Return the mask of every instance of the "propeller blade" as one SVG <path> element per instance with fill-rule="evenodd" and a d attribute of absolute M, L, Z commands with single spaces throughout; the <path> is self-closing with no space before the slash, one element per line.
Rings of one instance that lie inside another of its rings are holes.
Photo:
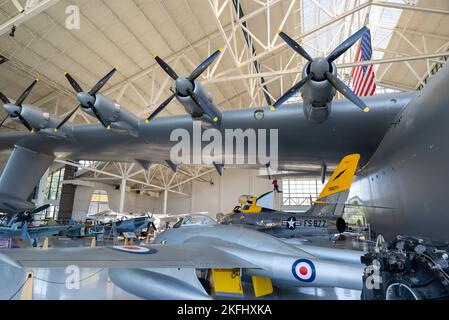
<path fill-rule="evenodd" d="M 363 34 L 365 32 L 369 30 L 366 26 L 365 26 L 351 36 L 341 44 L 328 55 L 327 59 L 330 64 L 334 61 L 350 48 Z"/>
<path fill-rule="evenodd" d="M 271 109 L 276 109 L 282 105 L 284 103 L 290 98 L 299 90 L 311 79 L 312 79 L 314 75 L 315 74 L 311 73 L 306 77 L 304 78 L 296 84 L 283 95 L 279 100 L 275 102 Z"/>
<path fill-rule="evenodd" d="M 176 93 L 174 93 L 160 105 L 146 120 L 146 123 L 148 123 L 162 111 L 173 99 L 176 95 Z"/>
<path fill-rule="evenodd" d="M 196 80 L 216 59 L 221 53 L 223 49 L 219 49 L 199 65 L 192 73 L 188 78 L 192 81 Z"/>
<path fill-rule="evenodd" d="M 0 129 L 9 117 L 9 113 L 7 116 L 6 114 L 6 117 L 2 120 L 0 124 Z"/>
<path fill-rule="evenodd" d="M 304 48 L 286 34 L 280 30 L 278 33 L 281 38 L 294 50 L 304 58 L 310 62 L 314 61 L 313 60 L 313 58 L 306 52 Z"/>
<path fill-rule="evenodd" d="M 31 211 L 31 215 L 33 215 L 46 210 L 50 207 L 50 204 L 45 204 L 47 205 L 44 205 L 34 209 L 34 210 Z"/>
<path fill-rule="evenodd" d="M 101 123 L 105 128 L 108 128 L 108 125 L 105 123 L 100 114 L 94 105 L 90 102 L 88 104 L 91 109 L 92 110 L 94 114 Z"/>
<path fill-rule="evenodd" d="M 196 104 L 200 107 L 201 107 L 201 105 L 199 101 L 198 96 L 192 91 L 189 90 L 187 91 L 189 95 Z"/>
<path fill-rule="evenodd" d="M 351 89 L 342 81 L 329 72 L 326 72 L 326 77 L 332 85 L 333 86 L 343 95 L 349 100 L 355 104 L 358 107 L 365 112 L 369 112 L 369 108 Z"/>
<path fill-rule="evenodd" d="M 39 80 L 37 77 L 33 82 L 21 95 L 17 100 L 16 103 L 17 106 L 21 106 L 24 101 L 28 96 L 31 92 L 34 87 Z"/>
<path fill-rule="evenodd" d="M 83 91 L 83 90 L 79 84 L 77 82 L 70 74 L 66 72 L 65 75 L 65 76 L 68 80 L 74 90 L 78 93 L 84 92 Z"/>
<path fill-rule="evenodd" d="M 89 92 L 90 95 L 96 95 L 104 86 L 116 72 L 118 69 L 119 68 L 115 67 L 94 86 Z"/>
<path fill-rule="evenodd" d="M 26 119 L 19 113 L 17 112 L 16 111 L 15 116 L 17 116 L 23 125 L 31 132 L 33 131 L 33 129 Z"/>
<path fill-rule="evenodd" d="M 77 111 L 80 107 L 82 105 L 78 105 L 73 111 L 69 113 L 55 129 L 55 131 L 57 131 L 72 117 Z"/>
<path fill-rule="evenodd" d="M 155 222 L 151 222 L 151 225 L 156 232 L 157 232 L 157 229 L 154 223 Z"/>
<path fill-rule="evenodd" d="M 5 104 L 10 104 L 11 102 L 4 94 L 0 92 L 0 100 Z"/>
<path fill-rule="evenodd" d="M 156 55 L 153 56 L 153 57 L 161 67 L 172 79 L 176 80 L 179 78 L 175 71 L 169 66 L 166 62 Z"/>

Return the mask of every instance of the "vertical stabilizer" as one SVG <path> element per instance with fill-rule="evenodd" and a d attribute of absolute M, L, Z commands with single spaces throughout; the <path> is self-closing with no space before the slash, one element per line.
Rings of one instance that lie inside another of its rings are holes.
<path fill-rule="evenodd" d="M 341 216 L 344 206 L 349 194 L 349 190 L 353 180 L 360 158 L 360 154 L 352 154 L 343 158 L 319 196 L 317 200 L 312 207 L 310 211 L 312 215 L 332 215 Z"/>

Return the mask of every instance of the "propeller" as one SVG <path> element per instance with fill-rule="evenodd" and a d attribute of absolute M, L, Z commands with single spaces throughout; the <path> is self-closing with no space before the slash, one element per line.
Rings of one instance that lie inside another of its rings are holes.
<path fill-rule="evenodd" d="M 200 106 L 199 98 L 195 95 L 194 90 L 195 86 L 194 81 L 214 62 L 221 53 L 223 49 L 219 49 L 204 61 L 187 77 L 179 77 L 175 71 L 162 59 L 156 55 L 152 56 L 161 67 L 176 83 L 176 89 L 174 93 L 167 99 L 146 119 L 146 123 L 148 123 L 160 113 L 177 95 L 184 96 L 182 97 L 190 96 L 195 103 Z M 219 121 L 218 117 L 213 118 L 214 123 Z"/>
<path fill-rule="evenodd" d="M 279 29 L 278 35 L 296 52 L 310 63 L 309 74 L 296 84 L 290 89 L 277 101 L 270 108 L 271 110 L 275 110 L 291 97 L 307 83 L 311 80 L 318 81 L 322 81 L 326 80 L 339 92 L 358 107 L 365 112 L 369 112 L 369 109 L 365 103 L 342 81 L 332 74 L 332 63 L 344 53 L 355 43 L 360 39 L 364 33 L 369 29 L 365 26 L 347 39 L 335 49 L 326 57 L 321 57 L 313 59 L 306 51 L 304 48 L 286 34 Z"/>
<path fill-rule="evenodd" d="M 34 219 L 34 215 L 43 211 L 47 210 L 50 206 L 51 205 L 48 204 L 41 206 L 30 211 L 26 211 L 18 214 L 17 219 L 17 221 L 22 222 L 27 222 L 31 223 Z"/>
<path fill-rule="evenodd" d="M 154 220 L 152 220 L 153 217 L 148 214 L 150 213 L 147 213 L 147 215 L 149 219 L 149 221 L 147 225 L 147 232 L 149 232 L 150 227 L 154 227 L 153 228 L 157 233 L 157 229 L 154 223 Z"/>
<path fill-rule="evenodd" d="M 111 124 L 106 122 L 102 117 L 98 110 L 94 105 L 96 100 L 96 95 L 106 84 L 115 73 L 118 69 L 118 67 L 114 67 L 110 72 L 97 82 L 93 88 L 89 91 L 85 92 L 75 79 L 68 73 L 66 71 L 65 76 L 77 94 L 77 97 L 80 103 L 76 108 L 67 115 L 55 129 L 55 133 L 75 114 L 80 107 L 91 110 L 95 116 L 106 129 L 110 129 Z"/>
<path fill-rule="evenodd" d="M 35 131 L 30 124 L 21 114 L 22 109 L 22 105 L 33 89 L 36 84 L 39 80 L 37 77 L 31 84 L 19 97 L 14 104 L 2 93 L 0 91 L 0 100 L 4 103 L 4 107 L 8 114 L 2 121 L 0 124 L 1 128 L 9 116 L 14 119 L 18 119 L 30 132 L 35 132 Z"/>

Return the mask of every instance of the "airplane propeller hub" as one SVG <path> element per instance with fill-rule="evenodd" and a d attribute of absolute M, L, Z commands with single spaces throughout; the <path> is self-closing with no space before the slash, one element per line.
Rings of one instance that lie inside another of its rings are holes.
<path fill-rule="evenodd" d="M 5 104 L 4 106 L 4 110 L 12 116 L 15 117 L 17 112 L 18 114 L 21 110 L 21 107 L 17 106 L 13 104 Z"/>
<path fill-rule="evenodd" d="M 90 108 L 89 105 L 89 103 L 94 104 L 95 102 L 95 97 L 86 92 L 79 92 L 81 93 L 77 93 L 77 98 L 82 106 L 86 108 Z"/>
<path fill-rule="evenodd" d="M 186 77 L 178 77 L 180 78 L 176 79 L 176 90 L 179 95 L 184 96 L 188 96 L 189 94 L 189 92 L 193 92 L 194 88 L 194 84 L 191 80 Z"/>
<path fill-rule="evenodd" d="M 321 57 L 314 59 L 310 66 L 310 73 L 313 73 L 313 77 L 312 79 L 316 81 L 322 81 L 326 80 L 326 75 L 325 77 L 326 72 L 331 72 L 331 66 L 327 59 L 322 57 Z"/>

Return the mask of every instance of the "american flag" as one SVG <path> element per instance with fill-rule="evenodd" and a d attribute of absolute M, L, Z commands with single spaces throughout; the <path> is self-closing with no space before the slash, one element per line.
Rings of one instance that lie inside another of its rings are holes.
<path fill-rule="evenodd" d="M 375 77 L 373 69 L 373 65 L 365 66 L 358 66 L 353 69 L 352 76 L 352 83 L 354 91 L 358 96 L 372 96 L 376 89 Z M 363 33 L 360 45 L 357 54 L 356 62 L 367 61 L 371 60 L 372 54 L 371 34 L 368 28 L 367 31 Z"/>

